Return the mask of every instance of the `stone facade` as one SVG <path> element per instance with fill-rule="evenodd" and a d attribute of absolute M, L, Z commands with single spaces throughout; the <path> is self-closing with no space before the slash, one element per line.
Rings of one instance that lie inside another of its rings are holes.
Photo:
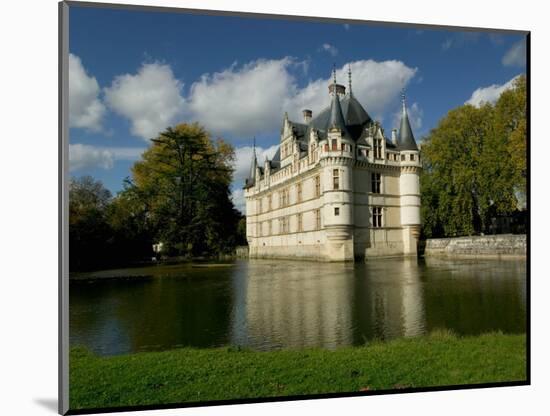
<path fill-rule="evenodd" d="M 391 140 L 386 137 L 380 123 L 374 122 L 350 92 L 346 95 L 344 87 L 335 83 L 330 87 L 331 105 L 313 119 L 310 110 L 304 110 L 304 123 L 292 122 L 285 113 L 282 129 L 279 149 L 274 158 L 259 166 L 254 153 L 250 173 L 245 185 L 247 235 L 250 258 L 292 258 L 331 261 L 350 261 L 366 257 L 416 255 L 420 224 L 420 197 L 419 174 L 421 167 L 420 155 L 412 134 L 404 100 L 400 135 L 394 129 Z"/>
<path fill-rule="evenodd" d="M 526 257 L 527 241 L 526 235 L 501 234 L 499 235 L 476 236 L 466 237 L 429 239 L 426 241 L 425 256 L 470 257 Z"/>

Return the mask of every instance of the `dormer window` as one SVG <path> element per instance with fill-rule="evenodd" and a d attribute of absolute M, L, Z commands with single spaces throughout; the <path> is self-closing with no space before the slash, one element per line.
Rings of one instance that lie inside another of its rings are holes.
<path fill-rule="evenodd" d="M 382 159 L 382 139 L 378 138 L 374 138 L 373 142 L 374 146 L 374 158 L 377 159 Z"/>
<path fill-rule="evenodd" d="M 338 149 L 337 139 L 336 141 L 336 139 L 332 139 L 331 143 L 332 145 L 332 149 L 330 150 L 335 151 L 339 150 Z"/>

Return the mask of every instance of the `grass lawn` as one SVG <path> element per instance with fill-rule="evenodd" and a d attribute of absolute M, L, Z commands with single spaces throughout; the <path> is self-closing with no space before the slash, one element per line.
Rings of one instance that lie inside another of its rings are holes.
<path fill-rule="evenodd" d="M 446 332 L 437 332 L 428 336 L 416 338 L 404 338 L 386 342 L 375 342 L 363 347 L 347 347 L 332 351 L 319 349 L 291 350 L 260 352 L 230 348 L 208 349 L 180 349 L 161 352 L 150 352 L 110 357 L 99 357 L 80 347 L 72 348 L 70 354 L 70 410 L 92 408 L 160 404 L 312 394 L 366 391 L 386 389 L 424 387 L 514 381 L 524 381 L 526 377 L 526 335 L 506 335 L 494 333 L 473 337 L 458 337 Z"/>

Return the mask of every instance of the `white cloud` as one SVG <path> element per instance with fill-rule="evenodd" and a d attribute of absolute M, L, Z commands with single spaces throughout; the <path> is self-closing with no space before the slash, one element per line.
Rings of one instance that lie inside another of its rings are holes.
<path fill-rule="evenodd" d="M 511 46 L 511 47 L 506 53 L 502 59 L 502 64 L 505 66 L 516 66 L 521 67 L 525 66 L 526 62 L 526 46 L 525 41 L 526 40 L 522 39 Z"/>
<path fill-rule="evenodd" d="M 293 64 L 293 60 L 287 57 L 280 60 L 258 60 L 249 63 L 240 68 L 235 64 L 221 72 L 203 75 L 200 80 L 192 85 L 188 101 L 189 105 L 190 117 L 204 125 L 210 131 L 216 133 L 229 133 L 245 136 L 267 131 L 276 131 L 281 122 L 283 111 L 283 104 L 286 98 L 294 92 L 295 86 L 294 78 L 288 70 Z"/>
<path fill-rule="evenodd" d="M 492 103 L 496 102 L 502 93 L 507 90 L 513 88 L 514 82 L 519 76 L 518 75 L 502 85 L 496 84 L 491 85 L 487 87 L 481 87 L 475 90 L 469 100 L 466 101 L 465 104 L 470 104 L 476 107 L 480 107 L 484 103 Z"/>
<path fill-rule="evenodd" d="M 410 123 L 413 130 L 413 134 L 417 134 L 422 127 L 423 123 L 422 124 L 424 114 L 423 110 L 417 102 L 414 102 L 411 106 L 407 107 L 407 112 Z M 393 125 L 390 127 L 399 129 L 401 119 L 402 111 L 401 109 L 394 114 L 393 119 Z"/>
<path fill-rule="evenodd" d="M 100 90 L 97 80 L 93 77 L 88 75 L 79 57 L 69 53 L 69 126 L 75 128 L 85 128 L 93 131 L 97 131 L 101 130 L 102 119 L 105 112 L 105 107 L 98 97 Z"/>
<path fill-rule="evenodd" d="M 244 190 L 240 187 L 236 187 L 232 192 L 231 194 L 231 198 L 236 209 L 238 209 L 241 213 L 245 214 L 246 212 L 246 207 L 244 194 Z"/>
<path fill-rule="evenodd" d="M 379 119 L 387 109 L 397 98 L 402 88 L 406 86 L 414 76 L 418 69 L 408 67 L 402 61 L 391 60 L 379 62 L 370 60 L 351 62 L 352 76 L 352 90 L 354 95 L 362 104 L 371 116 Z M 301 109 L 308 108 L 313 110 L 313 117 L 329 104 L 328 86 L 332 78 L 329 77 L 310 82 L 306 87 L 297 91 L 295 95 L 289 98 L 284 106 L 292 120 L 301 120 Z M 347 64 L 336 70 L 337 79 L 340 83 L 347 84 L 348 74 L 348 65 Z"/>
<path fill-rule="evenodd" d="M 81 144 L 69 144 L 69 163 L 71 171 L 89 168 L 98 167 L 104 169 L 111 169 L 114 163 L 114 159 L 112 153 L 104 149 L 100 149 L 93 146 Z"/>
<path fill-rule="evenodd" d="M 131 121 L 131 133 L 146 140 L 156 136 L 167 127 L 178 121 L 178 117 L 183 115 L 185 101 L 181 95 L 182 83 L 176 79 L 169 64 L 152 63 L 143 64 L 136 74 L 126 74 L 117 76 L 113 81 L 111 86 L 105 89 L 105 95 L 107 103 L 113 110 Z"/>
<path fill-rule="evenodd" d="M 453 39 L 449 38 L 447 39 L 446 39 L 442 45 L 442 48 L 444 51 L 450 49 L 453 43 Z"/>
<path fill-rule="evenodd" d="M 449 50 L 452 47 L 462 47 L 468 44 L 477 42 L 480 37 L 481 33 L 479 32 L 455 32 L 443 42 L 442 46 L 442 50 L 445 51 Z"/>
<path fill-rule="evenodd" d="M 334 57 L 338 55 L 338 49 L 334 46 L 328 43 L 324 43 L 319 50 L 327 52 L 332 56 Z"/>
<path fill-rule="evenodd" d="M 233 184 L 232 198 L 235 205 L 240 211 L 244 213 L 245 204 L 244 195 L 242 188 L 244 186 L 244 182 L 249 173 L 252 158 L 253 146 L 243 146 L 235 149 L 235 158 Z M 279 145 L 274 145 L 268 148 L 256 147 L 256 153 L 259 166 L 263 166 L 266 156 L 269 160 L 273 157 Z"/>
<path fill-rule="evenodd" d="M 80 144 L 69 144 L 69 171 L 93 168 L 110 169 L 113 167 L 116 160 L 137 160 L 145 150 L 144 148 L 124 147 L 98 147 L 90 145 Z"/>
<path fill-rule="evenodd" d="M 313 80 L 303 87 L 299 87 L 294 73 L 307 67 L 307 61 L 297 61 L 289 56 L 278 60 L 256 60 L 241 66 L 235 64 L 217 73 L 205 74 L 191 85 L 189 95 L 184 98 L 181 94 L 182 82 L 175 78 L 170 66 L 156 63 L 143 65 L 135 76 L 129 74 L 117 76 L 110 87 L 105 89 L 106 100 L 111 108 L 131 121 L 133 134 L 146 139 L 153 137 L 169 125 L 184 121 L 198 121 L 214 134 L 250 137 L 259 133 L 273 133 L 279 130 L 284 112 L 287 111 L 292 120 L 301 120 L 301 109 L 308 108 L 316 112 L 329 105 L 328 86 L 331 80 L 329 72 L 327 78 Z M 402 61 L 390 60 L 381 62 L 365 60 L 351 63 L 353 74 L 353 90 L 356 97 L 365 105 L 371 116 L 381 118 L 388 105 L 397 98 L 401 88 L 407 85 L 418 69 L 408 67 Z M 336 71 L 340 83 L 347 83 L 347 64 Z"/>

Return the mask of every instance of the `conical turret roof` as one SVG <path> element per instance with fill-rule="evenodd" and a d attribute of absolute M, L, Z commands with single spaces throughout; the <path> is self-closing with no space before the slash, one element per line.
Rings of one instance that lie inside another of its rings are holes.
<path fill-rule="evenodd" d="M 405 98 L 404 94 L 402 94 L 402 113 L 400 127 L 398 137 L 398 146 L 400 150 L 418 150 L 418 148 L 413 134 L 408 115 L 406 107 Z"/>
<path fill-rule="evenodd" d="M 349 136 L 346 126 L 345 120 L 343 115 L 339 97 L 337 93 L 333 93 L 332 98 L 330 110 L 330 115 L 327 123 L 326 130 L 335 129 L 335 128 L 340 130 L 343 136 Z"/>
<path fill-rule="evenodd" d="M 257 159 L 255 149 L 255 142 L 254 144 L 253 151 L 250 169 L 248 177 L 245 180 L 245 188 L 248 188 L 254 186 L 256 177 Z"/>

